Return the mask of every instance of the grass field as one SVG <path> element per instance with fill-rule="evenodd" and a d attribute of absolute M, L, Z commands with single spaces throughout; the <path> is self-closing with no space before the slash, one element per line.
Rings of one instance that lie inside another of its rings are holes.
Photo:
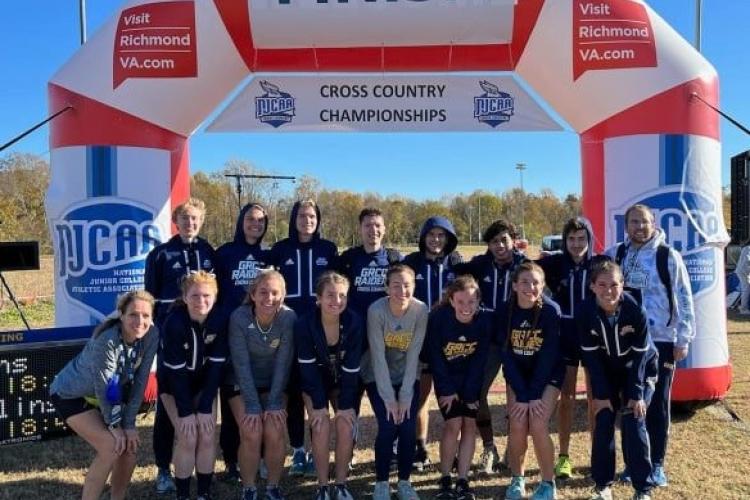
<path fill-rule="evenodd" d="M 670 483 L 668 488 L 656 491 L 654 497 L 658 499 L 750 499 L 750 320 L 730 314 L 728 325 L 730 350 L 734 372 L 733 385 L 724 402 L 711 405 L 692 414 L 674 415 L 667 467 Z M 92 451 L 77 436 L 49 441 L 0 447 L 0 499 L 26 499 L 33 500 L 78 498 L 87 467 L 92 459 Z M 585 399 L 579 394 L 571 455 L 575 468 L 574 477 L 558 485 L 558 497 L 563 499 L 586 498 L 592 485 L 588 477 L 589 444 L 585 419 Z M 372 450 L 376 424 L 366 400 L 361 421 L 361 441 L 357 448 L 351 484 L 357 498 L 370 498 L 374 479 L 374 455 Z M 160 498 L 153 492 L 154 467 L 152 462 L 151 437 L 153 414 L 138 420 L 142 444 L 129 498 L 138 499 Z M 501 498 L 509 482 L 507 473 L 486 477 L 473 478 L 473 483 L 480 498 Z M 52 322 L 53 304 L 48 300 L 28 301 L 25 311 L 35 326 L 46 326 Z M 281 484 L 290 499 L 310 498 L 314 492 L 315 482 L 285 478 Z M 411 477 L 423 498 L 431 498 L 436 491 L 438 471 L 434 468 Z M 429 451 L 433 461 L 437 461 L 441 419 L 433 401 Z M 495 429 L 504 429 L 505 397 L 499 387 L 491 396 Z M 233 499 L 239 496 L 239 486 L 217 481 L 214 488 L 215 498 Z M 0 315 L 0 329 L 19 327 L 17 315 L 8 311 L 7 301 Z M 532 487 L 538 482 L 538 473 L 532 451 L 528 453 L 527 478 Z M 615 498 L 629 498 L 633 491 L 623 485 L 616 485 Z M 496 442 L 499 448 L 505 447 L 505 433 L 497 433 Z M 36 286 L 20 276 L 19 285 Z M 216 470 L 223 471 L 223 463 L 218 459 Z M 558 439 L 553 425 L 553 440 Z"/>

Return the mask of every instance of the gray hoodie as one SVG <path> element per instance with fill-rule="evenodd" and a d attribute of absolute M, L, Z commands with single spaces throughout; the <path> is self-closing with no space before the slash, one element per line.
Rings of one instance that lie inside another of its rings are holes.
<path fill-rule="evenodd" d="M 690 279 L 680 253 L 670 247 L 669 252 L 668 266 L 674 297 L 674 320 L 669 324 L 670 310 L 666 290 L 660 279 L 656 264 L 656 257 L 658 245 L 665 244 L 665 233 L 658 227 L 652 238 L 639 248 L 633 248 L 628 238 L 623 244 L 628 248 L 621 265 L 626 287 L 641 290 L 642 304 L 647 313 L 649 330 L 654 342 L 672 342 L 681 347 L 687 346 L 695 336 L 695 317 Z M 618 244 L 606 250 L 606 254 L 614 260 Z"/>
<path fill-rule="evenodd" d="M 295 312 L 283 304 L 268 332 L 262 332 L 257 325 L 251 304 L 243 304 L 234 311 L 230 318 L 228 339 L 233 371 L 229 377 L 231 382 L 239 388 L 245 407 L 246 414 L 259 414 L 264 410 L 284 410 L 284 394 L 294 353 L 293 342 L 293 328 L 296 318 Z M 263 408 L 257 389 L 269 390 L 267 405 Z"/>
<path fill-rule="evenodd" d="M 127 345 L 121 340 L 120 325 L 115 324 L 89 340 L 82 351 L 57 374 L 50 387 L 50 394 L 55 394 L 64 399 L 85 398 L 96 398 L 105 423 L 109 425 L 112 419 L 112 406 L 106 397 L 107 385 L 117 370 L 118 358 Z M 129 400 L 123 404 L 121 425 L 125 429 L 134 429 L 136 416 L 142 402 L 144 392 L 158 345 L 159 335 L 156 327 L 152 326 L 141 341 L 142 354 L 136 359 L 135 372 Z"/>
<path fill-rule="evenodd" d="M 368 310 L 367 331 L 369 350 L 363 357 L 361 368 L 363 382 L 367 384 L 376 382 L 378 393 L 386 404 L 396 401 L 394 386 L 401 385 L 397 401 L 402 405 L 410 405 L 413 397 L 413 387 L 417 376 L 419 356 L 425 337 L 428 313 L 428 308 L 424 303 L 416 299 L 412 299 L 404 315 L 397 319 L 391 312 L 387 297 L 383 297 L 372 304 Z"/>

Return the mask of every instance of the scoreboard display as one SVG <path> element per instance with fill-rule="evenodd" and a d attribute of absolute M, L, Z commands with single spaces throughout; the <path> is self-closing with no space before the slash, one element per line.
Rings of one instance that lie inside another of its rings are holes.
<path fill-rule="evenodd" d="M 93 326 L 68 328 L 55 328 L 24 331 L 0 332 L 0 445 L 40 440 L 65 434 L 69 431 L 49 400 L 49 388 L 56 374 L 74 357 L 80 352 L 92 333 Z"/>

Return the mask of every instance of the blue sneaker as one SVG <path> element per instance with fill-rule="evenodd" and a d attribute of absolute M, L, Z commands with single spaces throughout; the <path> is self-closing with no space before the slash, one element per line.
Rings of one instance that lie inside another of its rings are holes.
<path fill-rule="evenodd" d="M 257 500 L 258 496 L 257 489 L 253 487 L 252 488 L 248 487 L 243 489 L 243 493 L 242 500 Z"/>
<path fill-rule="evenodd" d="M 663 466 L 659 465 L 655 465 L 653 469 L 651 476 L 652 483 L 658 487 L 666 487 L 668 484 L 668 480 Z"/>
<path fill-rule="evenodd" d="M 308 452 L 306 458 L 306 464 L 304 470 L 304 476 L 313 478 L 317 477 L 317 473 L 312 452 Z"/>
<path fill-rule="evenodd" d="M 629 470 L 628 471 L 627 466 L 618 476 L 619 481 L 623 483 L 631 483 L 632 481 Z"/>
<path fill-rule="evenodd" d="M 525 478 L 522 476 L 512 476 L 511 482 L 506 490 L 505 495 L 505 500 L 520 500 L 526 497 L 525 482 Z"/>
<path fill-rule="evenodd" d="M 265 496 L 265 500 L 285 500 L 285 498 L 281 492 L 280 488 L 277 486 L 266 487 Z"/>
<path fill-rule="evenodd" d="M 307 464 L 307 456 L 304 449 L 299 449 L 294 452 L 292 459 L 292 464 L 289 471 L 289 477 L 299 477 L 304 475 L 306 470 Z"/>
<path fill-rule="evenodd" d="M 554 481 L 546 481 L 542 480 L 539 484 L 531 496 L 531 500 L 554 500 L 556 497 L 556 487 Z"/>

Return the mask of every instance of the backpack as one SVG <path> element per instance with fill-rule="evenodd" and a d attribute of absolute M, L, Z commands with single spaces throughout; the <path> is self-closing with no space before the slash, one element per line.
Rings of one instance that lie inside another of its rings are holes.
<path fill-rule="evenodd" d="M 656 250 L 656 267 L 660 280 L 667 291 L 667 295 L 669 306 L 669 319 L 666 326 L 670 326 L 674 315 L 674 303 L 673 290 L 668 266 L 669 248 L 666 244 L 660 244 Z M 628 248 L 624 243 L 620 243 L 617 248 L 615 262 L 620 266 L 626 255 Z"/>

